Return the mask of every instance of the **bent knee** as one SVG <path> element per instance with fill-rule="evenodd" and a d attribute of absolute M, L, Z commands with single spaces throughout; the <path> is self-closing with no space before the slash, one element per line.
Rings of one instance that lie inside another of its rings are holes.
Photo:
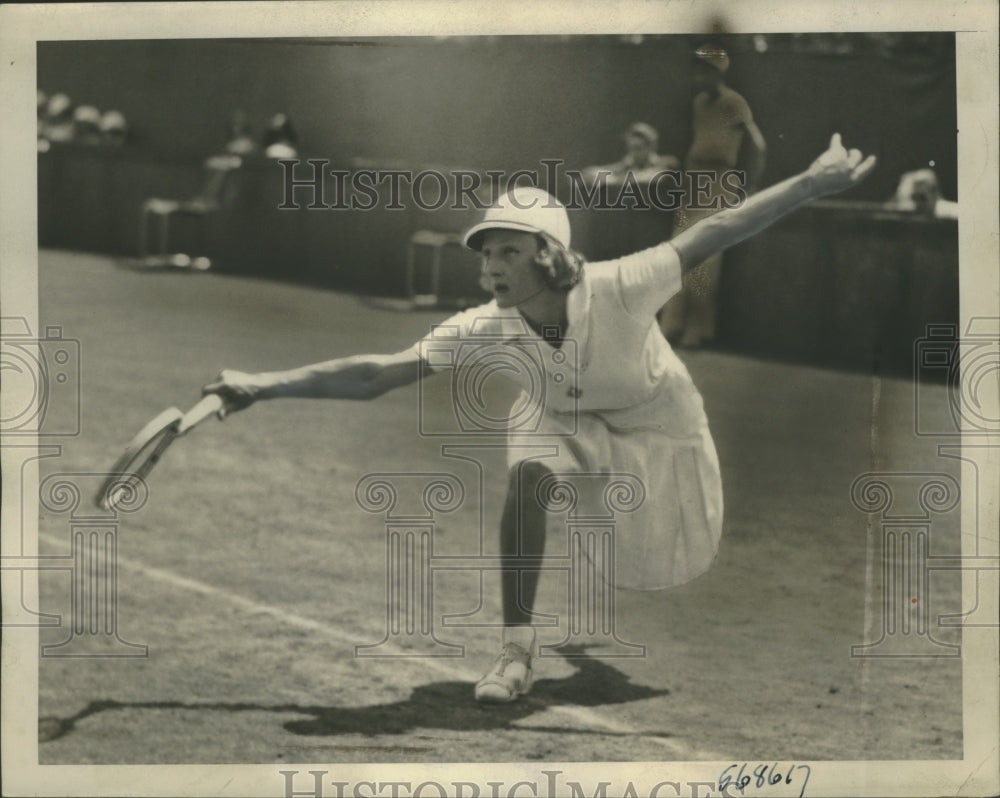
<path fill-rule="evenodd" d="M 510 470 L 508 477 L 508 499 L 512 500 L 519 495 L 522 503 L 530 502 L 541 505 L 545 504 L 540 495 L 544 490 L 546 480 L 552 477 L 553 471 L 541 462 L 527 461 Z"/>
<path fill-rule="evenodd" d="M 510 471 L 509 475 L 510 481 L 509 485 L 516 485 L 519 478 L 522 487 L 536 486 L 552 474 L 551 469 L 542 463 L 534 461 L 526 461 Z"/>

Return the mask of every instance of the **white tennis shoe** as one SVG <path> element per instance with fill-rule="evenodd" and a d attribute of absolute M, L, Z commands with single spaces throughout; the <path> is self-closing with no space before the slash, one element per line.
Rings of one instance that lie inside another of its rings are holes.
<path fill-rule="evenodd" d="M 532 658 L 535 645 L 535 630 L 530 627 L 505 627 L 501 652 L 493 667 L 475 686 L 475 700 L 484 703 L 511 703 L 530 691 L 533 681 Z"/>

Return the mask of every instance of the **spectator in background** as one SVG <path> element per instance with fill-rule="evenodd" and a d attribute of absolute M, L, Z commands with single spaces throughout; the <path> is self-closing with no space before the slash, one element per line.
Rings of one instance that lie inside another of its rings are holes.
<path fill-rule="evenodd" d="M 37 143 L 39 152 L 45 152 L 50 149 L 50 145 L 45 135 L 45 114 L 48 101 L 48 97 L 46 93 L 39 89 L 37 92 Z"/>
<path fill-rule="evenodd" d="M 244 156 L 253 154 L 258 151 L 257 145 L 250 133 L 246 115 L 242 110 L 237 110 L 231 115 L 229 130 L 229 139 L 224 148 L 225 152 L 233 155 Z"/>
<path fill-rule="evenodd" d="M 128 132 L 127 122 L 122 113 L 116 110 L 109 110 L 101 117 L 100 126 L 103 142 L 107 146 L 116 148 L 123 146 L 126 140 Z"/>
<path fill-rule="evenodd" d="M 596 182 L 601 174 L 608 174 L 608 184 L 622 183 L 630 171 L 639 183 L 648 183 L 657 173 L 680 168 L 680 160 L 674 156 L 657 154 L 659 135 L 656 129 L 644 122 L 635 122 L 624 131 L 623 136 L 626 151 L 624 157 L 619 161 L 610 165 L 586 167 L 582 173 L 588 183 Z"/>
<path fill-rule="evenodd" d="M 85 145 L 97 145 L 102 143 L 102 135 L 100 127 L 101 115 L 96 107 L 89 105 L 80 105 L 73 111 L 73 133 L 72 137 L 74 142 Z"/>
<path fill-rule="evenodd" d="M 744 172 L 744 187 L 751 192 L 763 173 L 766 145 L 745 98 L 724 84 L 724 78 L 730 64 L 728 54 L 719 47 L 704 45 L 696 50 L 694 59 L 693 140 L 684 164 L 685 171 L 705 171 L 715 175 L 707 187 L 709 200 L 713 200 L 723 193 L 722 175 L 740 166 Z M 686 275 L 683 289 L 669 301 L 660 314 L 661 331 L 670 341 L 684 347 L 696 347 L 714 339 L 716 328 L 716 302 L 720 278 L 723 253 L 718 252 Z M 694 199 L 690 192 L 676 218 L 674 236 L 716 212 L 720 208 L 691 207 Z M 701 193 L 698 205 L 712 205 Z"/>
<path fill-rule="evenodd" d="M 942 218 L 958 218 L 958 203 L 941 198 L 938 178 L 933 169 L 926 168 L 905 173 L 901 177 L 895 195 L 886 205 L 888 209 L 912 212 L 929 217 Z"/>
<path fill-rule="evenodd" d="M 61 92 L 51 96 L 46 107 L 42 124 L 42 132 L 45 139 L 52 142 L 67 142 L 72 140 L 74 132 L 73 113 L 73 104 L 69 97 Z"/>
<path fill-rule="evenodd" d="M 658 154 L 659 135 L 657 130 L 647 123 L 637 121 L 628 126 L 621 135 L 626 150 L 621 160 L 611 164 L 586 167 L 581 173 L 582 180 L 597 191 L 598 201 L 620 209 L 627 209 L 624 213 L 602 214 L 590 214 L 582 218 L 582 223 L 588 227 L 588 235 L 593 238 L 592 249 L 600 259 L 612 259 L 631 251 L 660 243 L 665 237 L 665 220 L 660 213 L 651 212 L 650 188 L 655 178 L 667 172 L 677 174 L 681 164 L 677 156 Z M 632 198 L 621 205 L 623 196 Z M 636 202 L 635 206 L 629 208 L 629 202 Z"/>
<path fill-rule="evenodd" d="M 298 155 L 297 137 L 291 122 L 285 114 L 279 113 L 272 117 L 266 128 L 263 141 L 265 157 L 274 159 L 283 158 L 294 158 Z"/>

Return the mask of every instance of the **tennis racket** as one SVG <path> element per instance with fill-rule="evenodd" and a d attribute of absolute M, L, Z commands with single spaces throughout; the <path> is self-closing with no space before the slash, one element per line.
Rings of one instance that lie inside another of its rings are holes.
<path fill-rule="evenodd" d="M 225 406 L 221 396 L 210 394 L 202 399 L 185 414 L 174 406 L 162 412 L 145 425 L 127 444 L 124 451 L 111 468 L 95 498 L 96 505 L 106 511 L 114 509 L 134 493 L 138 483 L 145 479 L 174 441 L 214 414 L 222 418 L 225 412 Z"/>

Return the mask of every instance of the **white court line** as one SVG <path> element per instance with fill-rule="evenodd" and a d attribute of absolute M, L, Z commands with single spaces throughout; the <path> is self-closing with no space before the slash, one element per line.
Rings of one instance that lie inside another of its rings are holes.
<path fill-rule="evenodd" d="M 359 638 L 358 633 L 350 634 L 336 626 L 299 615 L 274 606 L 250 599 L 228 590 L 186 577 L 169 570 L 146 565 L 136 560 L 118 555 L 117 562 L 123 568 L 168 585 L 212 597 L 236 606 L 253 614 L 267 615 L 289 626 L 323 634 L 340 642 L 355 645 Z M 603 730 L 615 734 L 634 736 L 653 741 L 671 751 L 678 761 L 720 761 L 726 758 L 724 754 L 699 750 L 675 737 L 668 738 L 646 733 L 580 706 L 550 705 L 546 709 L 568 717 L 580 726 L 594 730 Z M 422 657 L 402 657 L 392 660 L 394 666 L 404 664 L 417 666 L 421 672 L 433 670 L 452 679 L 470 682 L 470 686 L 477 681 L 480 675 L 453 665 L 438 658 Z M 58 547 L 66 545 L 63 539 L 39 531 L 39 539 Z M 527 731 L 531 731 L 531 726 L 520 726 Z"/>
<path fill-rule="evenodd" d="M 865 587 L 864 610 L 864 644 L 872 643 L 875 613 L 873 606 L 875 565 L 874 561 L 875 551 L 875 531 L 872 517 L 869 513 L 866 522 Z M 871 471 L 878 472 L 881 466 L 879 425 L 881 398 L 881 380 L 877 374 L 872 376 L 872 396 L 869 440 Z M 862 656 L 860 662 L 860 708 L 863 718 L 871 708 L 869 697 L 870 658 Z"/>

